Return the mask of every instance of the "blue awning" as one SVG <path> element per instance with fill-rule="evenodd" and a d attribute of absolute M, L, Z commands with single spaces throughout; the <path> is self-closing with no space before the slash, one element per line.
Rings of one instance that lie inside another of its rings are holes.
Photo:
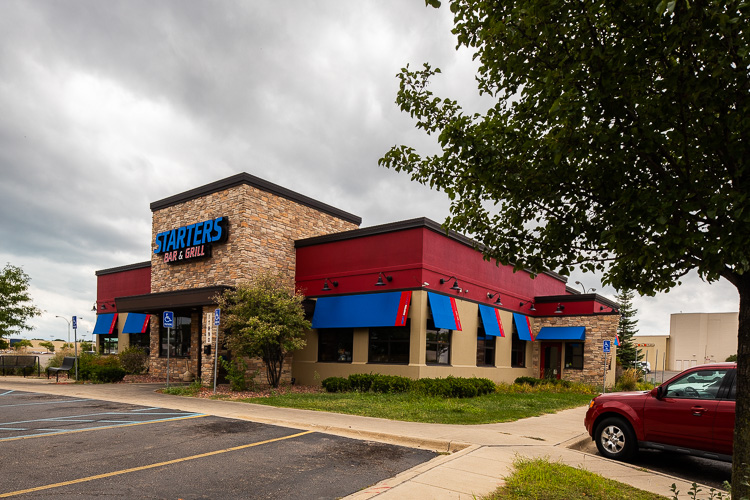
<path fill-rule="evenodd" d="M 570 326 L 568 327 L 542 327 L 536 337 L 537 340 L 577 340 L 581 341 L 585 340 L 585 326 Z"/>
<path fill-rule="evenodd" d="M 484 326 L 485 334 L 487 335 L 505 337 L 501 319 L 499 315 L 499 309 L 480 304 L 479 307 L 480 315 Z"/>
<path fill-rule="evenodd" d="M 456 305 L 455 298 L 431 292 L 427 293 L 435 327 L 439 329 L 445 329 L 461 331 L 462 329 L 460 320 Z"/>
<path fill-rule="evenodd" d="M 147 330 L 149 323 L 149 314 L 132 313 L 128 313 L 126 319 L 123 329 L 122 333 L 132 334 L 135 333 L 143 333 Z"/>
<path fill-rule="evenodd" d="M 114 330 L 116 323 L 117 317 L 117 313 L 107 313 L 103 314 L 98 314 L 96 322 L 94 329 L 93 334 L 111 334 Z"/>
<path fill-rule="evenodd" d="M 514 320 L 519 337 L 520 340 L 533 341 L 534 339 L 533 335 L 531 331 L 530 323 L 527 316 L 519 313 L 513 313 Z"/>
<path fill-rule="evenodd" d="M 343 328 L 405 326 L 411 299 L 411 291 L 395 292 L 327 297 L 322 297 L 317 299 L 312 322 L 312 328 Z"/>

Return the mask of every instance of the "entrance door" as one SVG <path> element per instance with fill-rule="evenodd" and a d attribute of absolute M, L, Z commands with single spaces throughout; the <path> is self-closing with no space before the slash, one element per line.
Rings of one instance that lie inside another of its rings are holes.
<path fill-rule="evenodd" d="M 547 379 L 561 379 L 561 364 L 562 342 L 543 342 L 540 347 L 541 353 L 541 369 L 540 378 Z"/>

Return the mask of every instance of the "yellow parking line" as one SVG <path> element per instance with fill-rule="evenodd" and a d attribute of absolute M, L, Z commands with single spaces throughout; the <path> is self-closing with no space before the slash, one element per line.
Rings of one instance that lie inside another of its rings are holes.
<path fill-rule="evenodd" d="M 296 434 L 249 444 L 224 449 L 157 463 L 111 472 L 42 486 L 0 494 L 0 498 L 5 498 L 18 495 L 86 482 L 110 477 L 159 467 L 230 452 L 297 437 L 312 433 L 313 431 L 305 431 Z"/>
<path fill-rule="evenodd" d="M 128 424 L 122 424 L 96 427 L 90 428 L 47 433 L 28 436 L 22 436 L 11 438 L 6 438 L 0 439 L 0 442 L 47 437 L 45 438 L 73 433 L 85 432 L 102 430 L 106 429 L 119 428 L 140 425 L 169 422 L 188 419 L 205 417 L 209 415 L 200 414 L 202 415 L 192 415 L 184 417 L 178 417 L 167 419 L 163 419 L 141 422 L 136 422 Z"/>

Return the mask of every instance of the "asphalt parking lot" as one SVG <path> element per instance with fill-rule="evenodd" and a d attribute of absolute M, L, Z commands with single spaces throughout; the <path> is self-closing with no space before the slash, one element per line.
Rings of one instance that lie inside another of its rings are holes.
<path fill-rule="evenodd" d="M 127 498 L 335 498 L 345 496 L 434 458 L 434 452 L 340 437 L 315 432 L 160 408 L 25 392 L 0 390 L 0 454 L 3 466 L 0 482 L 0 497 L 37 498 L 92 498 L 105 496 Z"/>

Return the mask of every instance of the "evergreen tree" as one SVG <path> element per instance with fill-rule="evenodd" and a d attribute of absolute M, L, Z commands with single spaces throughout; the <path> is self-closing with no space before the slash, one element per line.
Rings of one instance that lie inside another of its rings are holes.
<path fill-rule="evenodd" d="M 617 330 L 620 344 L 617 350 L 617 358 L 624 368 L 632 367 L 634 362 L 642 358 L 634 344 L 633 337 L 638 331 L 636 327 L 638 319 L 634 319 L 637 313 L 632 303 L 635 293 L 633 290 L 623 290 L 615 297 L 620 307 L 620 319 Z"/>

